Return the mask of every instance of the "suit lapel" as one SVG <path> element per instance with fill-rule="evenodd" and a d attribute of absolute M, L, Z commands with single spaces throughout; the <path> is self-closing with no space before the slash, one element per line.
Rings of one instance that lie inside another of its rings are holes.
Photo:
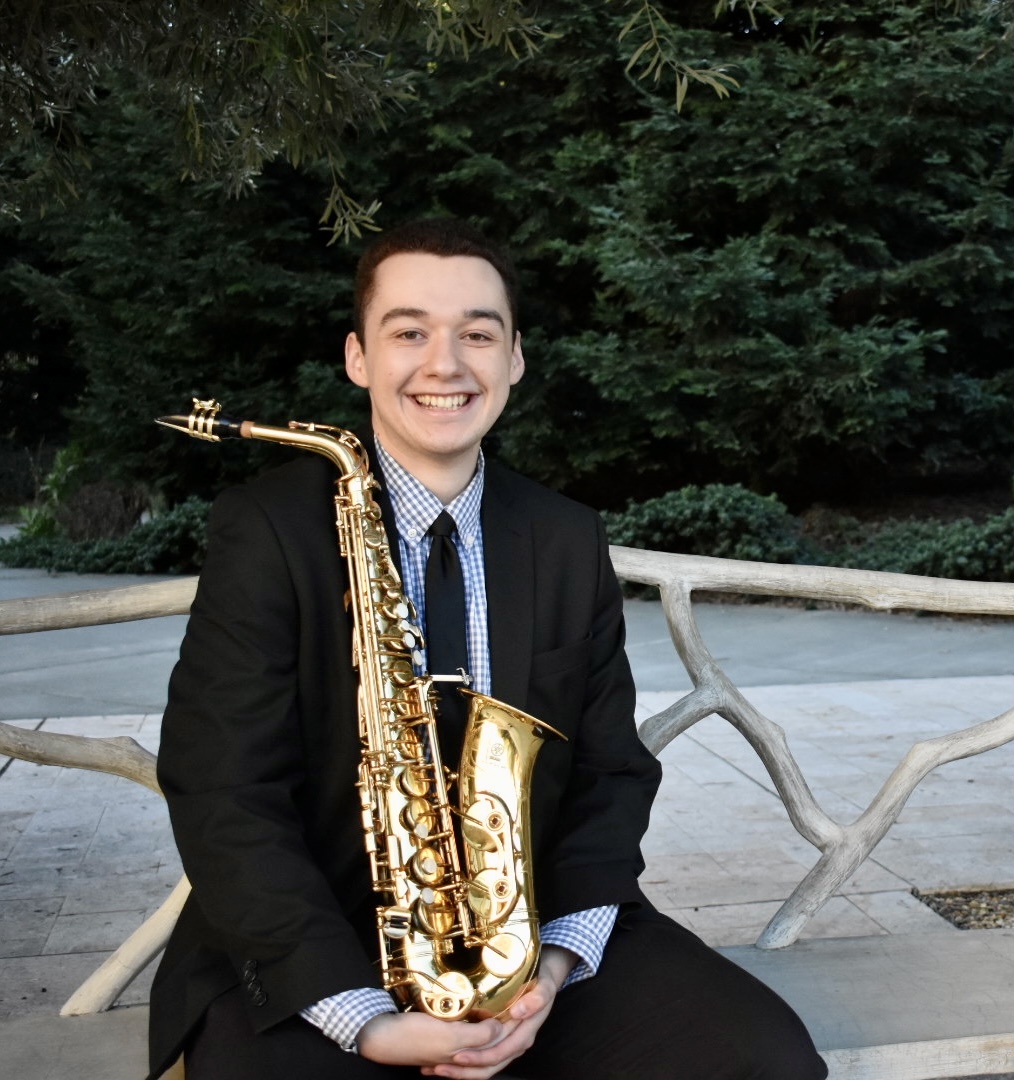
<path fill-rule="evenodd" d="M 531 525 L 525 509 L 512 495 L 500 470 L 489 466 L 486 473 L 482 509 L 482 518 L 490 652 L 492 669 L 492 692 L 495 697 L 521 708 L 525 707 L 530 675 L 534 611 L 534 557 Z"/>

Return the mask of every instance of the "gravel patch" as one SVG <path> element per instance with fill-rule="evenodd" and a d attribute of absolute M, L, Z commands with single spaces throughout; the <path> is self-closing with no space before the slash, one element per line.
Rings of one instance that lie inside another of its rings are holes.
<path fill-rule="evenodd" d="M 977 889 L 965 890 L 953 889 L 930 891 L 911 890 L 914 896 L 959 929 L 977 929 L 1014 928 L 1014 888 L 998 889 Z"/>

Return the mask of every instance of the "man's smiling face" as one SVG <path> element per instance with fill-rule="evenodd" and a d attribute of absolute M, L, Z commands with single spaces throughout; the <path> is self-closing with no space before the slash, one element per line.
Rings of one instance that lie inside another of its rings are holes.
<path fill-rule="evenodd" d="M 365 314 L 363 342 L 353 333 L 346 342 L 346 368 L 352 381 L 370 391 L 374 430 L 385 449 L 430 487 L 428 476 L 445 469 L 469 477 L 475 466 L 480 442 L 500 415 L 512 387 L 525 371 L 519 336 L 511 333 L 508 303 L 502 279 L 494 267 L 484 259 L 468 256 L 445 257 L 421 253 L 399 253 L 384 260 L 376 269 L 374 290 Z"/>

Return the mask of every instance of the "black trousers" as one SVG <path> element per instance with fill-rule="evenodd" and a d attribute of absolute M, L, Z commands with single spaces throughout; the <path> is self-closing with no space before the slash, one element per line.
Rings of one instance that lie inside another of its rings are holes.
<path fill-rule="evenodd" d="M 820 1080 L 828 1073 L 800 1019 L 776 994 L 669 919 L 653 913 L 635 918 L 614 930 L 597 976 L 562 990 L 532 1049 L 507 1067 L 508 1075 L 531 1080 Z M 294 1017 L 259 1035 L 251 1030 L 237 989 L 213 1002 L 186 1055 L 186 1080 L 403 1080 L 420 1075 L 418 1069 L 381 1066 L 342 1050 L 302 1019 Z"/>

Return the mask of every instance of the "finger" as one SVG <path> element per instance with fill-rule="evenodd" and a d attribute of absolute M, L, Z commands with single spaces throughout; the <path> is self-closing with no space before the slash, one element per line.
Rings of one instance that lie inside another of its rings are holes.
<path fill-rule="evenodd" d="M 545 1009 L 550 1002 L 545 996 L 533 992 L 526 995 L 512 1006 L 509 1015 L 512 1021 L 521 1021 L 536 1015 Z"/>
<path fill-rule="evenodd" d="M 500 1021 L 500 1030 L 492 1039 L 477 1045 L 462 1046 L 457 1052 L 473 1052 L 489 1050 L 499 1046 L 514 1032 L 521 1022 L 512 1018 Z"/>
<path fill-rule="evenodd" d="M 537 1015 L 551 1006 L 555 999 L 556 994 L 555 987 L 547 981 L 540 980 L 511 1007 L 509 1014 L 513 1020 L 522 1020 Z"/>
<path fill-rule="evenodd" d="M 531 1021 L 525 1024 L 521 1024 L 494 1045 L 487 1048 L 478 1048 L 463 1050 L 453 1055 L 449 1064 L 455 1067 L 500 1069 L 504 1067 L 531 1047 L 535 1040 L 536 1034 L 541 1024 Z"/>
<path fill-rule="evenodd" d="M 461 1049 L 481 1049 L 494 1046 L 502 1040 L 507 1032 L 508 1024 L 512 1030 L 516 1025 L 510 1020 L 504 1021 L 494 1018 L 490 1018 L 479 1022 L 456 1025 L 454 1029 L 456 1039 Z"/>

